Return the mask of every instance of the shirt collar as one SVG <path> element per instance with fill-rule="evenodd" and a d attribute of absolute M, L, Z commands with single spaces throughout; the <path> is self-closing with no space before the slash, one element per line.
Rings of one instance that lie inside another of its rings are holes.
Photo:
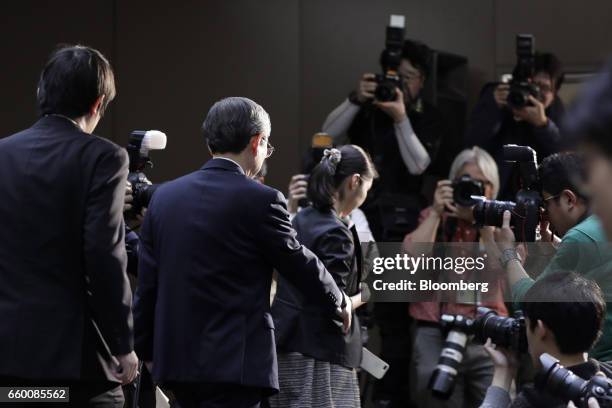
<path fill-rule="evenodd" d="M 246 174 L 244 170 L 240 164 L 233 160 L 229 158 L 218 156 L 213 157 L 216 159 L 219 159 L 226 160 L 233 163 L 240 168 L 241 172 L 245 174 Z"/>

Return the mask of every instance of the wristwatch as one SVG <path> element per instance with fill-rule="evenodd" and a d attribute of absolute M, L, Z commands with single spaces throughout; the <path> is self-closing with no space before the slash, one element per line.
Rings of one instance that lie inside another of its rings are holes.
<path fill-rule="evenodd" d="M 510 261 L 515 260 L 520 261 L 520 259 L 517 252 L 515 248 L 507 248 L 503 250 L 501 255 L 499 259 L 503 267 L 506 268 L 507 265 Z"/>

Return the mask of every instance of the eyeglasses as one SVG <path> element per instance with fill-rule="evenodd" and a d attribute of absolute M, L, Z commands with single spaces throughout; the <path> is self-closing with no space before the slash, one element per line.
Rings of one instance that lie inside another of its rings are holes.
<path fill-rule="evenodd" d="M 557 198 L 561 195 L 559 194 L 548 197 L 542 200 L 542 208 L 547 211 L 548 211 L 548 205 L 551 199 L 552 200 Z"/>
<path fill-rule="evenodd" d="M 266 153 L 266 159 L 270 157 L 273 153 L 275 150 L 274 146 L 271 145 L 266 139 L 265 141 L 267 150 Z"/>
<path fill-rule="evenodd" d="M 552 86 L 546 83 L 538 82 L 536 81 L 535 83 L 538 87 L 541 92 L 544 93 L 551 93 L 553 90 Z"/>

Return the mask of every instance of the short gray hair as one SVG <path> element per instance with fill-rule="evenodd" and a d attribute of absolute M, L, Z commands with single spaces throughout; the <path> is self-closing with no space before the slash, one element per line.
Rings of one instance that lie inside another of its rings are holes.
<path fill-rule="evenodd" d="M 207 115 L 202 126 L 203 134 L 212 153 L 240 153 L 246 148 L 251 137 L 259 134 L 270 135 L 271 129 L 271 122 L 268 114 L 260 105 L 245 97 L 228 97 L 217 102 L 212 106 Z"/>
<path fill-rule="evenodd" d="M 454 160 L 451 166 L 449 174 L 449 179 L 452 180 L 459 176 L 459 172 L 467 163 L 472 163 L 478 166 L 487 180 L 492 184 L 493 192 L 492 197 L 496 198 L 500 188 L 500 181 L 497 163 L 488 152 L 476 146 L 461 151 Z"/>

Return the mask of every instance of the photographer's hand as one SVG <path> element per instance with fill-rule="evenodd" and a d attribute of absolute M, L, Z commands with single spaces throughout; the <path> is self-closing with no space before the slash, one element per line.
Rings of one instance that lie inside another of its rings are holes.
<path fill-rule="evenodd" d="M 526 106 L 520 109 L 513 109 L 514 116 L 531 124 L 537 127 L 545 127 L 548 123 L 548 119 L 545 112 L 545 108 L 543 104 L 537 99 L 530 94 L 528 98 L 533 106 Z"/>
<path fill-rule="evenodd" d="M 374 98 L 374 94 L 377 84 L 375 81 L 375 74 L 371 73 L 365 73 L 359 81 L 356 93 L 357 100 L 361 103 L 363 103 Z"/>
<path fill-rule="evenodd" d="M 399 88 L 395 88 L 396 90 L 396 98 L 394 101 L 384 102 L 375 100 L 373 104 L 393 119 L 395 123 L 399 123 L 407 118 L 406 109 L 404 101 L 404 97 L 403 93 Z"/>
<path fill-rule="evenodd" d="M 308 176 L 303 174 L 297 174 L 292 177 L 288 189 L 289 189 L 287 206 L 290 214 L 296 214 L 298 210 L 298 204 L 300 200 L 307 197 Z"/>
<path fill-rule="evenodd" d="M 494 374 L 492 384 L 501 388 L 509 392 L 512 381 L 516 375 L 518 367 L 518 362 L 513 352 L 503 348 L 497 348 L 495 344 L 494 345 L 489 337 L 484 346 L 485 350 L 492 360 L 494 365 Z"/>
<path fill-rule="evenodd" d="M 540 231 L 541 241 L 551 243 L 553 247 L 557 248 L 561 241 L 561 239 L 555 235 L 553 233 L 550 228 L 550 222 L 547 220 L 542 220 L 539 225 Z"/>
<path fill-rule="evenodd" d="M 452 182 L 449 180 L 439 180 L 434 195 L 432 207 L 435 212 L 441 216 L 445 209 L 449 209 L 448 206 L 452 203 L 453 199 L 453 193 Z"/>
<path fill-rule="evenodd" d="M 509 88 L 510 88 L 509 84 L 503 83 L 501 83 L 495 88 L 493 93 L 494 99 L 499 108 L 502 108 L 507 106 L 507 100 L 509 92 Z"/>
<path fill-rule="evenodd" d="M 510 227 L 510 222 L 511 216 L 510 212 L 506 210 L 503 214 L 503 222 L 501 228 L 496 228 L 495 233 L 495 241 L 500 251 L 504 252 L 502 251 L 509 249 L 514 249 L 516 245 L 516 241 L 514 233 Z"/>

